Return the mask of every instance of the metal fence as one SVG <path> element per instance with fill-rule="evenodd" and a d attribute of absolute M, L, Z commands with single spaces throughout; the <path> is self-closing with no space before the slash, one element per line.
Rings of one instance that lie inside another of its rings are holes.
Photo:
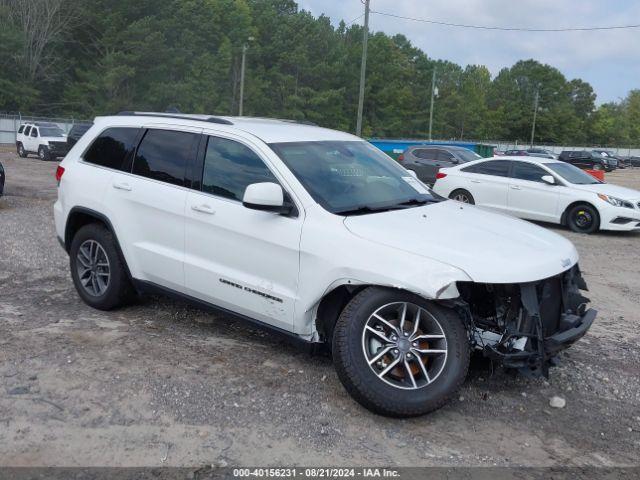
<path fill-rule="evenodd" d="M 6 114 L 0 113 L 0 144 L 15 144 L 17 131 L 21 124 L 27 122 L 47 122 L 56 124 L 67 133 L 75 123 L 86 123 L 88 120 L 69 118 L 48 117 L 34 116 L 30 116 L 18 114 Z"/>

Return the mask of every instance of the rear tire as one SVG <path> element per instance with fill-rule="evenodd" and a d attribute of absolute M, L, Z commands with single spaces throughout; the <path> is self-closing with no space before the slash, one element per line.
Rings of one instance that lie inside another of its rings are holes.
<path fill-rule="evenodd" d="M 475 203 L 474 198 L 471 193 L 464 189 L 455 189 L 449 196 L 450 199 L 455 200 L 459 202 L 474 205 Z"/>
<path fill-rule="evenodd" d="M 333 337 L 333 360 L 339 378 L 350 395 L 363 406 L 377 414 L 395 417 L 411 417 L 425 414 L 443 406 L 458 389 L 466 377 L 470 356 L 467 332 L 460 317 L 451 310 L 404 291 L 375 287 L 369 287 L 354 297 L 343 310 L 336 324 Z M 405 328 L 400 328 L 403 305 L 407 305 Z M 380 332 L 392 342 L 397 342 L 397 348 L 378 337 Z M 390 323 L 386 324 L 378 320 L 378 314 L 386 317 Z M 434 339 L 420 339 L 413 335 L 431 335 Z M 414 330 L 416 317 L 419 326 L 418 333 Z M 415 315 L 420 310 L 421 317 Z M 391 366 L 397 360 L 396 367 Z"/>
<path fill-rule="evenodd" d="M 17 154 L 22 158 L 26 158 L 28 154 L 27 154 L 22 143 L 19 143 L 17 147 Z"/>
<path fill-rule="evenodd" d="M 124 261 L 119 253 L 115 238 L 111 232 L 101 224 L 93 223 L 81 227 L 73 238 L 70 250 L 70 266 L 72 278 L 78 294 L 87 305 L 100 310 L 110 310 L 126 305 L 134 297 L 134 289 L 130 282 Z"/>
<path fill-rule="evenodd" d="M 600 224 L 600 220 L 598 212 L 593 206 L 586 204 L 580 204 L 572 207 L 568 210 L 566 218 L 566 223 L 571 230 L 577 233 L 587 233 L 585 234 L 596 232 L 599 228 Z"/>

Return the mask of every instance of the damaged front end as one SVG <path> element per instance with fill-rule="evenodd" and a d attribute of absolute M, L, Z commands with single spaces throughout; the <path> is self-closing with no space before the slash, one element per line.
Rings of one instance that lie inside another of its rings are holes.
<path fill-rule="evenodd" d="M 580 294 L 580 290 L 588 290 L 581 275 L 578 264 L 561 274 L 535 282 L 515 284 L 486 284 L 460 281 L 457 285 L 460 295 L 457 305 L 460 314 L 464 316 L 469 326 L 471 343 L 487 357 L 501 362 L 505 367 L 518 369 L 524 373 L 548 376 L 548 369 L 557 353 L 568 347 L 585 334 L 593 323 L 597 312 L 587 308 L 589 299 Z"/>

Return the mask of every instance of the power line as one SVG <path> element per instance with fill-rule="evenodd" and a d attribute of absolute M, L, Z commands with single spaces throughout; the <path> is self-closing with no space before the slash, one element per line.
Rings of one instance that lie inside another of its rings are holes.
<path fill-rule="evenodd" d="M 350 21 L 345 24 L 345 26 L 346 26 L 350 25 L 364 16 L 364 12 L 363 14 L 361 14 L 357 17 Z"/>
<path fill-rule="evenodd" d="M 370 13 L 385 16 L 407 20 L 438 25 L 462 28 L 485 30 L 512 31 L 535 32 L 559 32 L 590 31 L 615 30 L 640 28 L 640 24 L 594 27 L 545 28 L 508 27 L 475 25 L 469 24 L 463 24 L 433 20 L 417 18 L 370 10 Z"/>

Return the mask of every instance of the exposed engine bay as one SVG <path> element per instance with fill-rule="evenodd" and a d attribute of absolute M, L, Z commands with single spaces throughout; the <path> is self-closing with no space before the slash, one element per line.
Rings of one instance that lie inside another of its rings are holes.
<path fill-rule="evenodd" d="M 596 316 L 595 310 L 587 309 L 588 299 L 579 292 L 588 289 L 580 273 L 579 266 L 575 266 L 561 274 L 536 282 L 517 284 L 485 284 L 469 282 L 461 282 L 457 285 L 461 295 L 456 307 L 468 323 L 471 345 L 490 358 L 502 362 L 505 367 L 518 369 L 524 373 L 548 376 L 548 367 L 554 364 L 554 357 L 559 351 L 568 347 L 586 333 Z"/>

